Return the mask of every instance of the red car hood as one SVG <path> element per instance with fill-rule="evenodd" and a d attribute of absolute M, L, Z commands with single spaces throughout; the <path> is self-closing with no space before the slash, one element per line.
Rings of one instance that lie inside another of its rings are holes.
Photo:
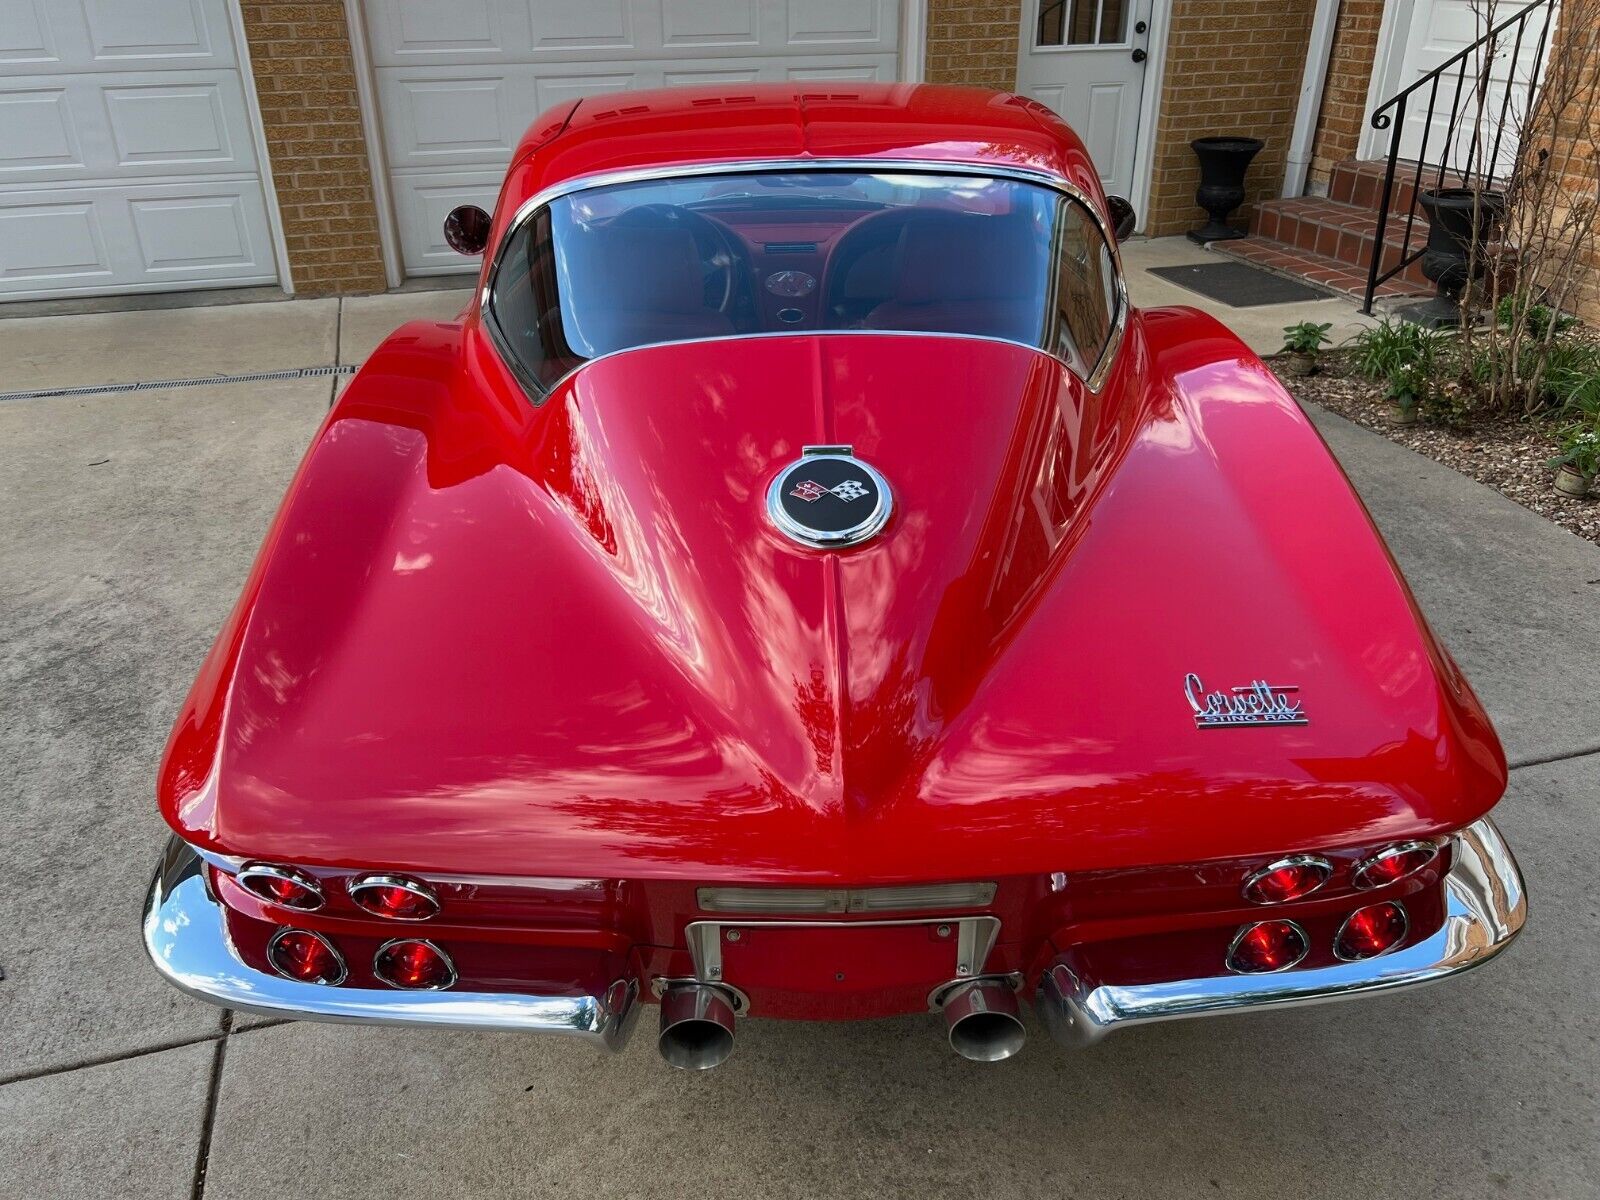
<path fill-rule="evenodd" d="M 1299 411 L 1251 355 L 1210 321 L 1173 312 L 1134 319 L 1117 373 L 1098 398 L 1044 354 L 983 340 L 889 336 L 777 337 L 638 350 L 587 365 L 537 411 L 507 393 L 475 330 L 407 326 L 362 370 L 310 451 L 244 596 L 176 730 L 161 787 L 167 816 L 185 837 L 228 853 L 303 863 L 448 872 L 864 883 L 1123 866 L 1330 846 L 1455 828 L 1488 809 L 1504 785 L 1503 759 L 1475 699 L 1434 644 L 1360 505 Z M 808 443 L 848 443 L 890 481 L 896 513 L 880 538 L 843 554 L 806 550 L 779 536 L 763 511 L 767 482 Z M 1297 688 L 1307 725 L 1198 729 L 1184 689 L 1191 672 L 1211 691 L 1262 681 Z"/>

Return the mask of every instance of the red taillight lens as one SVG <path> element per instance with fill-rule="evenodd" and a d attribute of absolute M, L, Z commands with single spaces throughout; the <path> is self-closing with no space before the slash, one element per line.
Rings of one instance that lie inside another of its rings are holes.
<path fill-rule="evenodd" d="M 260 863 L 251 863 L 243 867 L 236 876 L 238 883 L 257 897 L 278 905 L 301 911 L 313 911 L 323 907 L 324 897 L 320 885 L 311 877 L 290 868 Z"/>
<path fill-rule="evenodd" d="M 1292 921 L 1275 920 L 1260 922 L 1243 927 L 1235 938 L 1227 957 L 1227 966 L 1231 971 L 1247 974 L 1276 972 L 1292 967 L 1302 960 L 1309 950 L 1309 941 L 1300 926 Z"/>
<path fill-rule="evenodd" d="M 1438 852 L 1438 847 L 1431 842 L 1413 841 L 1390 846 L 1358 864 L 1353 872 L 1352 881 L 1356 888 L 1368 890 L 1396 882 L 1413 874 L 1432 862 Z"/>
<path fill-rule="evenodd" d="M 431 942 L 418 939 L 396 939 L 380 947 L 374 959 L 373 972 L 379 979 L 393 987 L 411 990 L 439 990 L 450 987 L 456 981 L 456 970 L 446 954 Z"/>
<path fill-rule="evenodd" d="M 1404 910 L 1400 904 L 1393 902 L 1384 902 L 1360 909 L 1349 916 L 1335 937 L 1334 952 L 1342 960 L 1368 959 L 1382 954 L 1399 945 L 1407 933 L 1408 921 Z"/>
<path fill-rule="evenodd" d="M 433 917 L 439 910 L 439 903 L 430 889 L 420 882 L 402 876 L 376 875 L 363 877 L 351 883 L 348 889 L 351 899 L 360 907 L 371 914 L 387 919 L 411 921 L 420 921 Z"/>
<path fill-rule="evenodd" d="M 281 929 L 269 942 L 267 956 L 270 964 L 280 975 L 302 982 L 331 985 L 340 984 L 347 975 L 344 959 L 329 941 L 316 933 L 294 929 Z"/>
<path fill-rule="evenodd" d="M 1296 855 L 1270 864 L 1249 876 L 1243 886 L 1243 896 L 1252 903 L 1268 905 L 1284 903 L 1309 895 L 1323 885 L 1332 873 L 1332 867 L 1328 860 L 1312 855 Z"/>

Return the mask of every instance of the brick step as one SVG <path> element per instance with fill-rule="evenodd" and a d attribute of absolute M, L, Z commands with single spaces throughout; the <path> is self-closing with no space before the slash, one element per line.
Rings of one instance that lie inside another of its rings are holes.
<path fill-rule="evenodd" d="M 1364 296 L 1367 277 L 1367 268 L 1276 241 L 1254 236 L 1241 239 L 1210 243 L 1212 250 L 1276 272 L 1305 280 L 1335 293 L 1359 299 Z M 1425 281 L 1419 282 L 1411 278 L 1415 265 L 1407 271 L 1380 285 L 1376 294 L 1379 299 L 1432 294 L 1433 286 Z"/>
<path fill-rule="evenodd" d="M 1355 206 L 1312 197 L 1294 199 L 1265 201 L 1258 206 L 1251 233 L 1262 239 L 1282 243 L 1285 247 L 1333 260 L 1365 273 L 1370 262 L 1374 237 L 1375 215 Z M 1385 271 L 1397 263 L 1407 250 L 1405 217 L 1389 222 L 1381 266 Z M 1429 225 L 1418 218 L 1411 226 L 1409 249 L 1414 252 L 1426 244 Z M 1404 274 L 1417 284 L 1428 286 L 1418 263 L 1412 263 Z"/>
<path fill-rule="evenodd" d="M 1328 199 L 1337 203 L 1349 204 L 1371 212 L 1375 222 L 1386 169 L 1386 162 L 1349 159 L 1336 164 L 1331 173 Z M 1417 189 L 1417 164 L 1413 161 L 1398 160 L 1390 207 L 1391 221 L 1397 213 L 1402 217 L 1414 206 Z M 1421 190 L 1425 191 L 1440 187 L 1461 187 L 1464 181 L 1461 175 L 1446 171 L 1441 179 L 1437 166 L 1423 166 L 1420 178 Z M 1425 219 L 1420 205 L 1416 205 L 1418 220 Z M 1498 181 L 1490 180 L 1490 186 L 1496 186 Z"/>

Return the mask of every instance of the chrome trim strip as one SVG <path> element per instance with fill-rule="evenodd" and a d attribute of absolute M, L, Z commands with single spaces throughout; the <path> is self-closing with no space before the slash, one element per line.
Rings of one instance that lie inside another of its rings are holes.
<path fill-rule="evenodd" d="M 1455 861 L 1446 879 L 1446 916 L 1440 928 L 1428 937 L 1374 958 L 1270 975 L 1233 975 L 1125 986 L 1087 983 L 1073 970 L 1070 953 L 1046 968 L 1037 1005 L 1055 1040 L 1067 1045 L 1089 1045 L 1113 1030 L 1152 1022 L 1339 1000 L 1437 981 L 1484 964 L 1502 952 L 1522 929 L 1528 912 L 1523 880 L 1512 853 L 1493 823 L 1486 817 L 1457 833 Z"/>
<path fill-rule="evenodd" d="M 1070 364 L 1036 344 L 983 335 L 909 331 L 847 330 L 789 330 L 654 342 L 613 351 L 590 358 L 544 387 L 533 381 L 507 344 L 489 308 L 495 281 L 513 237 L 533 214 L 556 199 L 584 190 L 631 183 L 724 174 L 847 171 L 878 174 L 919 173 L 1009 179 L 1047 187 L 1076 201 L 1086 210 L 1106 245 L 1115 270 L 1117 311 L 1101 356 L 1083 381 L 1092 393 L 1100 391 L 1119 353 L 1130 307 L 1119 244 L 1090 196 L 1076 185 L 1055 173 L 1008 164 L 959 162 L 903 158 L 794 157 L 790 158 L 731 160 L 592 173 L 568 178 L 540 191 L 518 206 L 495 249 L 478 298 L 479 320 L 503 362 L 537 406 L 581 370 L 610 357 L 649 347 L 730 341 L 772 336 L 832 336 L 840 334 L 871 336 L 956 337 L 1021 346 L 1051 359 L 1077 376 Z"/>
<path fill-rule="evenodd" d="M 998 890 L 995 882 L 963 882 L 920 885 L 896 885 L 860 888 L 795 888 L 754 885 L 713 885 L 697 888 L 696 902 L 701 911 L 759 916 L 802 915 L 816 913 L 881 913 L 905 911 L 943 912 L 952 909 L 988 907 Z"/>
<path fill-rule="evenodd" d="M 400 991 L 298 983 L 245 965 L 229 943 L 220 904 L 209 896 L 200 869 L 201 859 L 181 841 L 173 838 L 162 855 L 145 904 L 142 939 L 156 969 L 178 989 L 194 997 L 235 1009 L 298 1019 L 525 1031 L 579 1038 L 615 1051 L 625 1042 L 637 1013 L 638 982 L 632 978 L 614 980 L 603 995 L 537 995 L 502 993 Z"/>

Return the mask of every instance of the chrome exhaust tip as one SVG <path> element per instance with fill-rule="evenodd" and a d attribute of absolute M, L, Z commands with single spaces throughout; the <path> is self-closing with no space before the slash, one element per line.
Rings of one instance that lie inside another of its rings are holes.
<path fill-rule="evenodd" d="M 977 1062 L 998 1062 L 1011 1057 L 1021 1050 L 1027 1038 L 1015 993 L 1008 983 L 991 979 L 974 981 L 956 986 L 944 995 L 941 1006 L 950 1045 L 962 1058 Z"/>
<path fill-rule="evenodd" d="M 669 987 L 661 997 L 658 1048 L 663 1058 L 674 1067 L 686 1070 L 708 1070 L 721 1065 L 734 1050 L 735 1011 L 732 999 L 726 991 L 711 985 L 684 984 Z"/>

